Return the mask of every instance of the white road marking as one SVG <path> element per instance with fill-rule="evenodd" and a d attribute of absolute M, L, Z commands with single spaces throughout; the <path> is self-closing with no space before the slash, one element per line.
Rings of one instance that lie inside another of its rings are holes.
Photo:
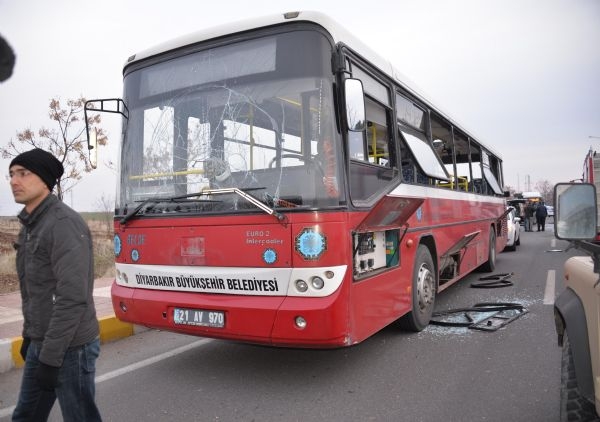
<path fill-rule="evenodd" d="M 553 305 L 555 301 L 555 270 L 548 270 L 543 303 L 547 305 Z"/>
<path fill-rule="evenodd" d="M 212 339 L 202 339 L 161 354 L 115 370 L 96 377 L 96 384 L 103 382 L 134 371 L 172 357 L 185 352 L 212 341 Z M 8 417 L 12 414 L 16 406 L 9 407 L 0 409 L 0 418 Z"/>
<path fill-rule="evenodd" d="M 212 341 L 211 339 L 202 339 L 161 354 L 124 367 L 104 374 L 96 377 L 96 383 L 100 383 L 136 370 L 153 364 L 185 352 Z"/>

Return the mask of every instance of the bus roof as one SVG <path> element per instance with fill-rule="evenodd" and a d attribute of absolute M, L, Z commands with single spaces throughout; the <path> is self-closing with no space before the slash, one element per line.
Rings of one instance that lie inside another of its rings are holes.
<path fill-rule="evenodd" d="M 480 138 L 474 135 L 469 131 L 464 129 L 460 124 L 433 101 L 407 77 L 392 66 L 390 62 L 382 57 L 341 25 L 327 15 L 316 11 L 298 11 L 293 12 L 274 14 L 256 18 L 247 19 L 200 30 L 183 36 L 178 37 L 137 53 L 129 58 L 125 64 L 124 69 L 133 63 L 173 50 L 197 43 L 251 30 L 284 24 L 292 21 L 297 22 L 311 22 L 323 27 L 331 36 L 335 43 L 341 42 L 379 69 L 434 110 L 439 113 L 464 132 L 499 158 L 502 156 L 482 142 Z"/>

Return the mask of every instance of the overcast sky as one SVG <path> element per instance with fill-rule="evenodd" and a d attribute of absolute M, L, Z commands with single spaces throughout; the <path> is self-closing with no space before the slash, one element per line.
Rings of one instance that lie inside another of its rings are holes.
<path fill-rule="evenodd" d="M 12 78 L 0 84 L 0 142 L 4 145 L 21 130 L 52 126 L 47 116 L 50 99 L 97 98 L 121 97 L 122 91 L 122 66 L 129 55 L 172 38 L 201 29 L 250 17 L 296 10 L 316 10 L 328 14 L 387 59 L 456 120 L 502 156 L 506 184 L 522 191 L 534 188 L 538 181 L 547 180 L 552 184 L 581 177 L 583 158 L 590 147 L 600 151 L 600 0 L 401 0 L 358 2 L 228 0 L 224 1 L 168 0 L 104 0 L 96 2 L 75 0 L 0 0 L 0 33 L 15 50 L 17 60 Z M 79 211 L 97 210 L 100 197 L 114 198 L 115 174 L 102 167 L 85 178 L 64 200 Z M 111 148 L 101 151 L 100 162 L 115 159 L 118 142 L 118 118 L 103 114 L 103 125 L 108 129 Z M 0 215 L 15 215 L 21 207 L 14 203 L 6 177 L 0 179 Z M 9 160 L 0 160 L 3 174 L 7 174 Z"/>

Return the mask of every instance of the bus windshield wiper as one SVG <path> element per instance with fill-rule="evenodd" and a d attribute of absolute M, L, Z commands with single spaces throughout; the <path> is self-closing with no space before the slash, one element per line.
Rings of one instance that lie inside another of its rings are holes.
<path fill-rule="evenodd" d="M 236 188 L 221 188 L 217 189 L 209 189 L 203 190 L 197 194 L 191 196 L 214 195 L 225 194 L 229 194 L 233 193 L 243 198 L 268 214 L 276 217 L 279 222 L 285 222 L 286 216 L 282 214 L 271 208 L 258 199 L 252 195 L 248 193 L 243 190 Z"/>
<path fill-rule="evenodd" d="M 157 204 L 163 202 L 178 202 L 183 199 L 187 199 L 192 197 L 199 196 L 196 194 L 190 194 L 186 195 L 170 197 L 158 197 L 148 198 L 144 200 L 137 206 L 132 210 L 120 219 L 120 224 L 125 224 L 140 212 L 140 210 L 149 204 Z M 213 201 L 201 200 L 195 200 L 194 202 L 211 202 Z"/>
<path fill-rule="evenodd" d="M 124 225 L 125 224 L 136 215 L 137 215 L 140 210 L 145 206 L 149 204 L 156 204 L 160 202 L 168 202 L 172 200 L 172 198 L 166 198 L 157 197 L 153 198 L 148 198 L 144 200 L 137 206 L 132 210 L 120 219 L 120 224 Z"/>

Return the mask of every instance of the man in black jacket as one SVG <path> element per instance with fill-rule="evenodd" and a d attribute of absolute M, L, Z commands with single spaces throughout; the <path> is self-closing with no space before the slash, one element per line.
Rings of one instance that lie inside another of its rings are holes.
<path fill-rule="evenodd" d="M 62 163 L 48 152 L 37 148 L 18 155 L 9 164 L 10 186 L 16 202 L 25 206 L 18 216 L 22 225 L 15 247 L 17 251 L 17 270 L 19 278 L 24 320 L 21 354 L 25 362 L 19 399 L 13 415 L 13 421 L 33 420 L 45 422 L 57 397 L 64 421 L 96 421 L 101 420 L 95 401 L 95 362 L 99 354 L 99 330 L 93 299 L 93 251 L 91 235 L 87 225 L 80 215 L 62 202 L 51 192 L 64 171 Z"/>
<path fill-rule="evenodd" d="M 537 221 L 537 231 L 545 231 L 545 222 L 547 215 L 548 215 L 546 206 L 545 206 L 544 202 L 540 202 L 537 208 L 536 209 L 535 214 Z"/>

